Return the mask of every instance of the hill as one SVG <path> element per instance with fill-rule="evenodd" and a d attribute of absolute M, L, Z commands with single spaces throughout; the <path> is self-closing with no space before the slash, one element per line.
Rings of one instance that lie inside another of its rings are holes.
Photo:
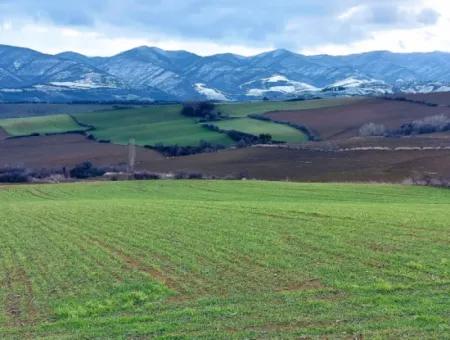
<path fill-rule="evenodd" d="M 332 337 L 396 337 L 441 338 L 448 334 L 449 282 L 448 260 L 450 191 L 438 189 L 379 185 L 338 185 L 218 181 L 163 181 L 0 187 L 0 232 L 2 243 L 0 274 L 2 281 L 0 313 L 0 336 L 4 338 L 19 337 L 55 337 L 108 338 L 126 335 L 132 337 Z"/>

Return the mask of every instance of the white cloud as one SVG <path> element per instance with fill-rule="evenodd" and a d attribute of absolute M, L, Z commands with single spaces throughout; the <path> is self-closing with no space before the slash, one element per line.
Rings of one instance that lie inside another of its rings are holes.
<path fill-rule="evenodd" d="M 77 51 L 92 56 L 108 56 L 116 54 L 135 47 L 144 45 L 151 46 L 155 46 L 169 50 L 175 50 L 184 49 L 200 55 L 209 55 L 217 53 L 225 53 L 229 52 L 244 55 L 252 55 L 266 51 L 271 48 L 260 49 L 240 45 L 224 44 L 209 41 L 193 40 L 182 40 L 153 37 L 148 39 L 144 38 L 140 38 L 117 36 L 112 37 L 99 32 L 45 24 L 28 23 L 16 24 L 14 30 L 10 29 L 12 24 L 8 23 L 7 34 L 2 34 L 0 43 L 21 46 L 38 50 L 42 52 L 54 54 L 66 51 Z M 1 24 L 2 31 L 6 31 L 5 24 Z"/>
<path fill-rule="evenodd" d="M 38 4 L 30 0 L 0 1 L 0 44 L 23 46 L 49 53 L 55 53 L 70 50 L 90 55 L 108 56 L 142 45 L 156 46 L 165 49 L 174 50 L 185 49 L 201 55 L 229 52 L 244 55 L 252 55 L 276 48 L 285 48 L 308 54 L 326 53 L 333 54 L 344 54 L 376 50 L 389 50 L 401 52 L 442 50 L 450 52 L 450 0 L 366 0 L 318 1 L 314 0 L 290 1 L 249 0 L 245 2 L 234 0 L 219 0 L 215 2 L 192 0 L 178 0 L 158 1 L 151 5 L 145 0 L 97 1 L 78 0 L 61 3 L 50 0 L 44 0 Z"/>
<path fill-rule="evenodd" d="M 431 10 L 439 15 L 434 22 L 430 25 L 423 24 L 416 27 L 372 30 L 367 37 L 350 43 L 338 44 L 330 43 L 307 47 L 301 50 L 302 53 L 309 54 L 320 54 L 324 53 L 340 55 L 377 50 L 389 50 L 395 52 L 415 52 L 446 51 L 450 52 L 450 18 L 450 1 L 444 0 L 426 0 L 415 6 L 411 6 L 408 10 L 410 13 L 414 13 L 419 21 L 426 21 L 425 15 Z M 349 9 L 338 17 L 343 20 L 355 15 L 361 11 L 361 6 Z"/>

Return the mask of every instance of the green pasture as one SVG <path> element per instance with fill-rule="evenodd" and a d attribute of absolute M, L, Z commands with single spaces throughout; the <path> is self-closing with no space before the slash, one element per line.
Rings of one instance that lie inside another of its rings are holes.
<path fill-rule="evenodd" d="M 156 105 L 137 109 L 125 110 L 104 111 L 100 112 L 79 114 L 74 115 L 79 122 L 96 127 L 92 133 L 97 139 L 110 141 L 117 144 L 127 144 L 130 138 L 134 138 L 139 145 L 154 145 L 160 143 L 167 145 L 198 145 L 201 140 L 207 141 L 214 144 L 219 144 L 228 145 L 232 143 L 231 139 L 225 135 L 217 132 L 211 131 L 196 123 L 194 119 L 181 115 L 181 105 Z"/>
<path fill-rule="evenodd" d="M 271 101 L 249 102 L 227 103 L 217 105 L 217 110 L 231 117 L 245 117 L 254 114 L 261 114 L 274 111 L 297 110 L 319 109 L 322 108 L 345 105 L 362 99 L 360 98 L 353 97 L 351 98 L 343 98 L 323 99 L 299 101 Z"/>
<path fill-rule="evenodd" d="M 118 182 L 7 186 L 0 187 L 0 338 L 88 339 L 137 338 L 391 338 L 444 339 L 450 332 L 449 316 L 450 304 L 450 190 L 406 186 L 335 184 L 307 184 L 248 181 L 153 181 L 149 182 Z"/>
<path fill-rule="evenodd" d="M 248 118 L 239 118 L 235 119 L 230 119 L 212 123 L 223 130 L 235 130 L 257 136 L 261 134 L 271 134 L 273 141 L 289 142 L 293 143 L 298 142 L 303 142 L 307 141 L 307 136 L 299 130 L 284 124 L 279 124 L 271 122 Z"/>
<path fill-rule="evenodd" d="M 61 133 L 79 131 L 83 131 L 87 129 L 79 125 L 73 120 L 71 116 L 64 114 L 60 114 L 58 115 L 54 115 L 33 117 L 4 119 L 0 120 L 0 127 L 4 129 L 10 136 L 25 136 L 33 134 L 46 134 Z"/>

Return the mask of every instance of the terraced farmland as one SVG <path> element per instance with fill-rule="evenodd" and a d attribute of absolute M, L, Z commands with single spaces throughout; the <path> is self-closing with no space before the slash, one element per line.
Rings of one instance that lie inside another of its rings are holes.
<path fill-rule="evenodd" d="M 212 123 L 223 130 L 235 130 L 249 134 L 255 135 L 257 136 L 261 134 L 270 134 L 275 141 L 289 142 L 294 143 L 307 141 L 307 136 L 299 130 L 287 125 L 273 123 L 269 121 L 264 121 L 248 118 L 240 118 L 236 119 L 230 119 Z"/>
<path fill-rule="evenodd" d="M 85 131 L 87 127 L 82 127 L 75 122 L 71 116 L 64 114 L 59 115 L 54 115 L 23 118 L 13 118 L 0 120 L 0 127 L 4 129 L 10 136 L 25 136 L 33 134 L 46 134 L 61 133 L 79 131 Z"/>
<path fill-rule="evenodd" d="M 450 306 L 450 260 L 448 250 L 450 239 L 450 191 L 430 188 L 378 185 L 342 185 L 217 181 L 156 181 L 148 182 L 96 183 L 0 187 L 0 283 L 0 338 L 87 338 L 192 337 L 225 338 L 324 337 L 335 338 L 368 337 L 445 338 L 450 332 L 448 313 Z"/>
<path fill-rule="evenodd" d="M 303 110 L 325 108 L 345 105 L 362 100 L 359 98 L 336 98 L 332 99 L 309 100 L 303 101 L 273 101 L 253 102 L 231 103 L 221 104 L 217 105 L 217 110 L 232 117 L 246 117 L 252 114 L 261 114 L 273 111 L 296 110 Z"/>

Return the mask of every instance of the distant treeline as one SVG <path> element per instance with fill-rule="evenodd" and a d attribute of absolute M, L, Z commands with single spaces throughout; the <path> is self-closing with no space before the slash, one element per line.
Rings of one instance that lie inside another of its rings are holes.
<path fill-rule="evenodd" d="M 366 137 L 369 136 L 375 136 L 394 137 L 407 136 L 440 132 L 450 131 L 450 118 L 443 114 L 440 114 L 413 121 L 402 125 L 396 129 L 388 129 L 383 124 L 367 123 L 362 126 L 359 131 L 360 136 Z"/>

